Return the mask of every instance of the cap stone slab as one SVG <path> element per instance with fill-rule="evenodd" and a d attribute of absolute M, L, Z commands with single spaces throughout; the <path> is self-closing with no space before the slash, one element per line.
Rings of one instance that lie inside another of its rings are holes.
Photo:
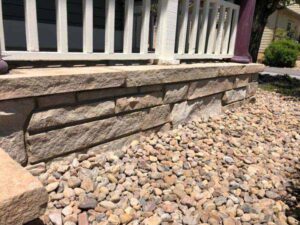
<path fill-rule="evenodd" d="M 0 149 L 0 225 L 22 225 L 35 219 L 40 217 L 44 213 L 48 201 L 48 197 L 47 193 L 45 189 L 38 179 L 34 177 L 24 168 L 23 168 L 12 159 L 9 156 L 4 150 Z"/>

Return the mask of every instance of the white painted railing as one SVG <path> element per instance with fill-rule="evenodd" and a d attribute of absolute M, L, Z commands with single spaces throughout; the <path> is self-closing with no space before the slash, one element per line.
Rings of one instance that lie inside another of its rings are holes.
<path fill-rule="evenodd" d="M 233 57 L 239 10 L 239 6 L 229 2 L 221 0 L 159 0 L 156 12 L 157 18 L 156 22 L 157 26 L 156 33 L 152 34 L 155 38 L 155 52 L 149 51 L 149 44 L 151 8 L 153 2 L 150 0 L 142 0 L 142 4 L 141 23 L 139 35 L 140 45 L 139 52 L 133 52 L 133 40 L 134 16 L 136 0 L 125 0 L 124 13 L 123 51 L 115 51 L 115 24 L 116 0 L 105 0 L 105 27 L 104 48 L 104 52 L 94 52 L 94 42 L 98 41 L 93 39 L 94 26 L 93 22 L 94 18 L 94 9 L 93 0 L 82 0 L 83 14 L 82 45 L 82 52 L 70 52 L 68 43 L 72 37 L 68 37 L 68 21 L 67 0 L 55 0 L 56 6 L 56 24 L 57 52 L 41 51 L 40 50 L 36 0 L 24 0 L 26 45 L 26 51 L 6 50 L 5 41 L 5 34 L 2 7 L 2 0 L 0 0 L 0 41 L 2 58 L 6 60 L 31 61 L 88 60 L 143 60 L 156 59 L 169 60 L 192 59 L 220 59 L 229 58 Z"/>

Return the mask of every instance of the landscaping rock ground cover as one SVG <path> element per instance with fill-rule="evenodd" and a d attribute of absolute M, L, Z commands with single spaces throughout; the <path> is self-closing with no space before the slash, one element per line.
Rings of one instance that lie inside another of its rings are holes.
<path fill-rule="evenodd" d="M 293 188 L 299 188 L 299 181 L 297 177 L 300 167 L 299 161 L 300 151 L 300 101 L 269 92 L 258 91 L 256 103 L 245 105 L 237 109 L 228 111 L 221 116 L 204 121 L 200 119 L 189 122 L 171 131 L 146 136 L 137 141 L 132 142 L 130 146 L 116 152 L 110 152 L 99 155 L 93 154 L 80 154 L 74 158 L 53 162 L 49 165 L 41 164 L 31 168 L 31 172 L 37 176 L 46 187 L 49 195 L 48 211 L 42 219 L 45 224 L 63 225 L 107 225 L 130 224 L 135 225 L 184 224 L 188 225 L 209 224 L 239 225 L 237 224 L 297 225 L 298 222 L 290 211 L 298 207 L 297 196 Z"/>

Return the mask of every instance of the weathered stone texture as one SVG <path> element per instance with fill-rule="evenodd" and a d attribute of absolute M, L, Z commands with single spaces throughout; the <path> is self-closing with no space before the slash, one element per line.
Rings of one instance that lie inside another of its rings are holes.
<path fill-rule="evenodd" d="M 248 84 L 246 89 L 247 91 L 246 96 L 247 98 L 255 95 L 256 92 L 258 88 L 258 84 L 257 82 L 253 82 Z"/>
<path fill-rule="evenodd" d="M 28 131 L 31 132 L 39 130 L 66 124 L 76 122 L 82 121 L 99 117 L 107 115 L 114 114 L 115 109 L 115 105 L 114 101 L 105 101 L 103 102 L 93 103 L 77 106 L 64 107 L 64 108 L 51 109 L 46 111 L 38 112 L 33 114 L 28 127 Z"/>
<path fill-rule="evenodd" d="M 138 71 L 134 71 L 129 74 L 126 81 L 126 85 L 129 87 L 136 86 L 141 86 L 158 84 L 167 83 L 172 83 L 186 81 L 196 80 L 215 77 L 218 76 L 218 70 L 214 67 L 188 68 L 190 67 L 178 67 L 177 69 L 145 70 Z"/>
<path fill-rule="evenodd" d="M 136 133 L 136 134 L 131 135 L 121 138 L 99 145 L 93 147 L 88 150 L 88 153 L 92 153 L 97 154 L 102 153 L 108 151 L 117 151 L 121 149 L 123 148 L 121 147 L 128 146 L 132 141 L 137 140 L 138 140 L 140 136 L 140 133 Z"/>
<path fill-rule="evenodd" d="M 246 90 L 244 87 L 243 89 L 239 89 L 235 90 L 226 91 L 222 99 L 223 103 L 223 104 L 227 104 L 238 101 L 242 100 L 246 98 Z"/>
<path fill-rule="evenodd" d="M 164 103 L 173 103 L 181 101 L 185 99 L 186 99 L 187 93 L 189 86 L 188 84 L 174 84 L 172 85 L 167 85 L 166 88 L 166 92 L 164 98 Z"/>
<path fill-rule="evenodd" d="M 227 77 L 225 78 L 211 79 L 194 82 L 191 83 L 188 94 L 188 99 L 190 100 L 218 93 L 228 90 L 233 88 L 234 82 L 234 78 L 232 77 Z"/>
<path fill-rule="evenodd" d="M 130 95 L 135 94 L 138 92 L 138 88 L 134 87 L 130 87 L 132 88 L 113 88 L 101 90 L 87 91 L 77 93 L 77 97 L 79 102 L 85 101 L 96 100 L 108 98 L 112 98 L 126 95 Z"/>
<path fill-rule="evenodd" d="M 150 109 L 147 115 L 145 115 L 145 116 L 142 123 L 142 129 L 144 130 L 158 126 L 162 125 L 170 121 L 170 105 L 163 105 L 161 106 L 155 107 Z"/>
<path fill-rule="evenodd" d="M 16 100 L 4 101 L 0 102 L 0 146 L 7 151 L 10 156 L 18 162 L 22 164 L 26 163 L 27 157 L 25 152 L 24 139 L 23 129 L 25 128 L 25 124 L 31 112 L 35 106 L 33 99 L 22 99 Z"/>
<path fill-rule="evenodd" d="M 29 76 L 23 75 L 16 75 L 4 76 L 0 77 L 0 100 L 15 98 L 46 95 L 86 90 L 101 89 L 113 87 L 117 87 L 122 86 L 125 82 L 125 78 L 122 74 L 118 73 L 111 74 L 106 72 L 101 72 L 92 74 L 87 71 L 83 74 L 63 75 L 48 75 L 43 76 L 33 75 Z"/>
<path fill-rule="evenodd" d="M 217 94 L 215 95 L 214 95 L 190 101 L 186 101 L 181 103 L 175 104 L 171 113 L 171 120 L 172 122 L 175 126 L 179 124 L 195 117 L 208 118 L 206 117 L 218 115 L 222 112 L 222 108 L 221 99 L 222 95 L 221 94 Z"/>
<path fill-rule="evenodd" d="M 137 112 L 126 115 L 91 122 L 56 130 L 34 135 L 27 135 L 28 154 L 30 162 L 35 162 L 70 152 L 89 147 L 89 146 L 116 138 L 126 134 L 137 132 L 141 130 L 142 125 L 145 114 L 144 112 Z"/>
<path fill-rule="evenodd" d="M 45 211 L 48 200 L 48 196 L 46 191 L 42 184 L 34 177 L 27 171 L 15 162 L 0 148 L 0 224 L 7 225 L 21 225 L 40 217 Z"/>
<path fill-rule="evenodd" d="M 242 75 L 236 76 L 236 79 L 234 84 L 234 88 L 238 88 L 247 86 L 250 81 L 251 83 L 252 75 L 250 74 L 244 74 Z"/>
<path fill-rule="evenodd" d="M 147 108 L 152 107 L 157 105 L 161 105 L 163 103 L 162 98 L 162 93 L 160 92 L 153 92 L 155 93 L 150 93 L 148 94 L 135 96 L 120 98 L 116 100 L 116 113 L 117 113 L 134 110 L 139 109 Z"/>

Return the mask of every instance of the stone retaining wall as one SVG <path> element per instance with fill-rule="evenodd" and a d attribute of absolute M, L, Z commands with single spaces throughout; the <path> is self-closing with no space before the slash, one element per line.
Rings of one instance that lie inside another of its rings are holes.
<path fill-rule="evenodd" d="M 15 70 L 9 75 L 0 77 L 0 147 L 7 150 L 11 157 L 23 165 L 46 161 L 67 154 L 91 149 L 103 151 L 107 148 L 119 147 L 136 134 L 175 126 L 195 116 L 205 117 L 220 114 L 223 107 L 251 98 L 255 93 L 257 86 L 257 73 L 263 71 L 263 66 L 256 64 L 243 65 L 231 63 L 208 63 L 188 65 L 164 66 L 112 67 L 65 69 L 61 68 L 21 70 Z"/>

